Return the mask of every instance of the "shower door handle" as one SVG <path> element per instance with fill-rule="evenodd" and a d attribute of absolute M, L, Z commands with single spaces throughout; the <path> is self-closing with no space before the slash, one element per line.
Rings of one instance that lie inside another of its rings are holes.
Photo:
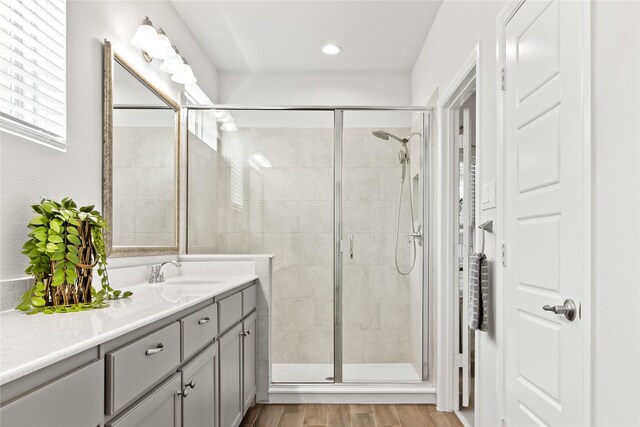
<path fill-rule="evenodd" d="M 350 234 L 349 237 L 349 259 L 353 259 L 354 257 L 354 238 L 353 234 Z"/>

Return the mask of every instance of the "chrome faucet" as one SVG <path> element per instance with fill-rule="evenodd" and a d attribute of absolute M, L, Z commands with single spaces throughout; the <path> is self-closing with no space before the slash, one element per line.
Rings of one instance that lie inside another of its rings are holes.
<path fill-rule="evenodd" d="M 168 265 L 173 265 L 180 268 L 182 264 L 177 261 L 173 260 L 172 261 L 164 262 L 160 264 L 152 265 L 150 267 L 151 270 L 148 283 L 152 284 L 157 283 L 161 283 L 165 282 L 164 273 L 165 270 Z"/>

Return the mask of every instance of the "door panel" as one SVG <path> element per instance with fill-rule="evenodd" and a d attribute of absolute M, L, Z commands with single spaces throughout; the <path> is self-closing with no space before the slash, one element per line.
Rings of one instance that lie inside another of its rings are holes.
<path fill-rule="evenodd" d="M 183 390 L 187 390 L 189 394 L 182 401 L 183 409 L 182 413 L 183 419 L 183 427 L 203 427 L 207 426 L 212 427 L 216 426 L 217 408 L 217 385 L 218 343 L 213 343 L 208 347 L 182 370 L 183 382 Z"/>
<path fill-rule="evenodd" d="M 242 350 L 242 325 L 241 323 L 232 328 L 221 337 L 219 341 L 219 372 L 220 384 L 219 388 L 220 392 L 220 426 L 238 427 L 242 419 L 242 394 L 241 390 L 242 378 L 241 372 L 242 368 L 241 362 L 242 358 L 241 352 Z"/>
<path fill-rule="evenodd" d="M 573 321 L 542 308 L 546 305 L 561 305 L 567 299 L 573 299 L 578 307 L 581 301 L 585 268 L 584 253 L 584 214 L 586 210 L 583 179 L 584 175 L 582 71 L 581 41 L 584 2 L 526 1 L 506 26 L 506 204 L 505 208 L 507 259 L 505 274 L 506 322 L 507 425 L 540 425 L 561 426 L 584 425 L 583 394 L 583 323 L 579 316 Z"/>
<path fill-rule="evenodd" d="M 253 314 L 243 321 L 244 326 L 243 330 L 245 335 L 243 339 L 243 413 L 245 413 L 251 405 L 256 394 L 256 342 L 257 344 L 256 322 L 257 316 Z"/>

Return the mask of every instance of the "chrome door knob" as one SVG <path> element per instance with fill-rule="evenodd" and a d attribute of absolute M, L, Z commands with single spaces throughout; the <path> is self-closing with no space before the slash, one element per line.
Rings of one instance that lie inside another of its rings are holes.
<path fill-rule="evenodd" d="M 547 305 L 543 306 L 543 310 L 552 312 L 558 314 L 564 315 L 567 320 L 572 321 L 576 318 L 577 310 L 574 301 L 570 299 L 566 299 L 563 305 L 557 305 L 553 306 Z"/>

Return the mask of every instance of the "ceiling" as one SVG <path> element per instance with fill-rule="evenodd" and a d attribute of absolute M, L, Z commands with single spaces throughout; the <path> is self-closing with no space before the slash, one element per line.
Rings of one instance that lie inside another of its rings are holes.
<path fill-rule="evenodd" d="M 173 0 L 172 4 L 210 59 L 219 70 L 233 72 L 362 71 L 407 71 L 412 69 L 440 5 L 441 0 L 387 1 L 370 0 L 350 1 L 210 1 Z M 344 50 L 340 55 L 330 56 L 321 53 L 321 47 L 330 42 L 341 46 Z"/>

